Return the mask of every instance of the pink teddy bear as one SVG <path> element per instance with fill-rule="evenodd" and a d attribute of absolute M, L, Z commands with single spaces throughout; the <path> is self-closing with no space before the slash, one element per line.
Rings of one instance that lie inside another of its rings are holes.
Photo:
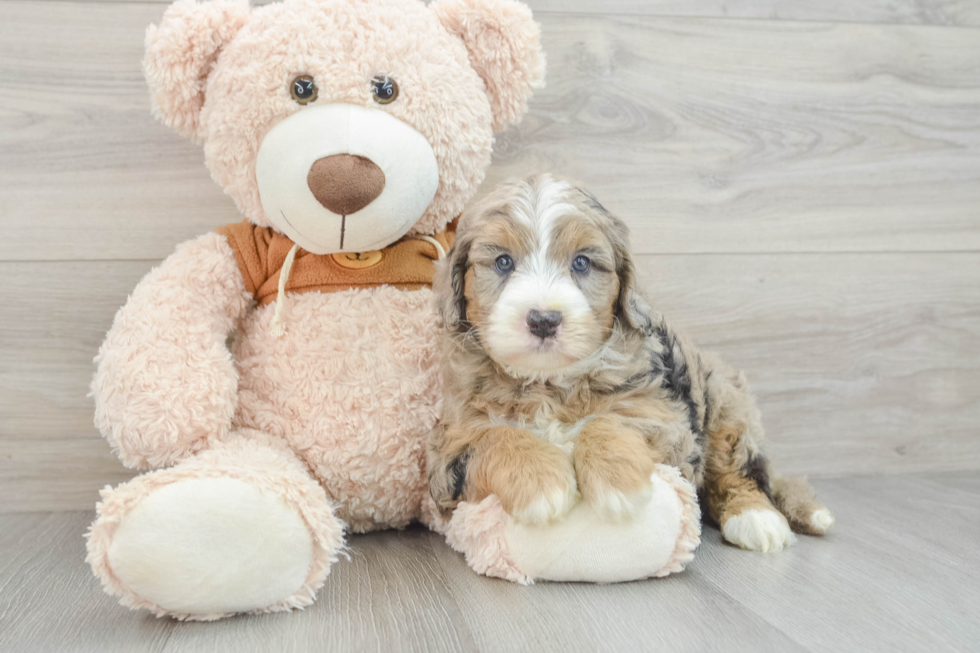
<path fill-rule="evenodd" d="M 115 319 L 98 356 L 94 382 L 97 425 L 127 467 L 154 470 L 104 493 L 88 537 L 88 561 L 106 588 L 127 606 L 184 619 L 213 619 L 239 612 L 286 610 L 311 604 L 344 545 L 344 533 L 403 527 L 416 518 L 431 523 L 426 507 L 425 437 L 437 425 L 440 403 L 435 317 L 429 288 L 435 263 L 453 244 L 452 224 L 481 182 L 492 158 L 493 133 L 519 121 L 545 70 L 538 30 L 527 7 L 513 0 L 438 0 L 427 6 L 418 0 L 291 0 L 251 9 L 244 2 L 177 0 L 147 33 L 145 70 L 157 116 L 179 133 L 201 143 L 212 178 L 233 198 L 246 221 L 186 242 L 141 281 Z"/>

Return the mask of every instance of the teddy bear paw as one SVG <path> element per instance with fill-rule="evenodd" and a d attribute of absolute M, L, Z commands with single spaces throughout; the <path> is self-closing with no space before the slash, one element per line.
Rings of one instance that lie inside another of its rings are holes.
<path fill-rule="evenodd" d="M 314 557 L 314 540 L 299 511 L 274 495 L 233 477 L 184 479 L 153 490 L 121 519 L 106 552 L 108 567 L 122 585 L 124 602 L 134 607 L 148 607 L 158 613 L 192 619 L 211 619 L 240 612 L 283 609 L 275 607 L 293 597 L 290 608 L 306 603 L 294 595 L 306 585 Z"/>

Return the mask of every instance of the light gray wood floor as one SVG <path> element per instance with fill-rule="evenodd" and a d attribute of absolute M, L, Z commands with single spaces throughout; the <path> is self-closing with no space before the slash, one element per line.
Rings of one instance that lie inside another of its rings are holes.
<path fill-rule="evenodd" d="M 837 512 L 838 528 L 826 538 L 801 538 L 797 546 L 778 554 L 751 554 L 720 543 L 720 532 L 708 526 L 696 560 L 685 573 L 660 580 L 615 585 L 541 584 L 527 588 L 474 575 L 438 535 L 419 529 L 352 537 L 351 558 L 336 565 L 315 605 L 300 613 L 240 617 L 209 624 L 175 622 L 124 609 L 103 593 L 84 561 L 83 533 L 92 515 L 86 512 L 0 514 L 0 652 L 78 651 L 362 651 L 509 651 L 578 650 L 773 651 L 976 651 L 980 646 L 980 472 L 950 474 L 823 479 L 816 482 L 819 494 Z"/>

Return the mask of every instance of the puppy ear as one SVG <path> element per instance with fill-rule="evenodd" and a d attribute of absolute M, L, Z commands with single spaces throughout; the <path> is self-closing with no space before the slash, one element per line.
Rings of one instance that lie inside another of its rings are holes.
<path fill-rule="evenodd" d="M 545 70 L 545 58 L 540 46 L 540 30 L 527 6 L 515 0 L 437 0 L 430 6 L 446 29 L 463 41 L 469 54 L 470 63 L 485 83 L 493 114 L 493 130 L 498 132 L 519 121 L 527 111 L 527 102 L 535 88 L 543 86 Z"/>
<path fill-rule="evenodd" d="M 624 326 L 640 331 L 645 335 L 649 336 L 653 330 L 652 309 L 640 293 L 635 268 L 630 250 L 628 229 L 624 223 L 618 219 L 610 216 L 613 223 L 611 233 L 616 262 L 616 267 L 619 280 L 619 291 L 616 303 L 616 316 Z"/>
<path fill-rule="evenodd" d="M 438 264 L 433 283 L 433 289 L 437 310 L 446 328 L 452 330 L 467 322 L 465 288 L 465 276 L 469 267 L 468 257 L 470 242 L 463 234 L 459 234 L 455 243 L 445 259 Z"/>
<path fill-rule="evenodd" d="M 144 73 L 151 93 L 154 113 L 167 125 L 179 133 L 194 140 L 201 140 L 200 116 L 207 79 L 222 47 L 229 43 L 250 18 L 247 1 L 216 0 L 200 4 L 194 0 L 178 0 L 167 9 L 159 25 L 151 25 L 147 30 L 145 42 Z"/>

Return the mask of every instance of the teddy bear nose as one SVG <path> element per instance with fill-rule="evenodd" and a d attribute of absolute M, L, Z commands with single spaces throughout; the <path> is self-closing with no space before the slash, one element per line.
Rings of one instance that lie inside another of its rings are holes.
<path fill-rule="evenodd" d="M 363 156 L 347 154 L 337 154 L 318 159 L 313 163 L 308 175 L 308 186 L 319 203 L 333 213 L 345 216 L 356 212 L 368 205 L 381 194 L 385 186 L 385 176 L 382 170 L 371 160 Z"/>

